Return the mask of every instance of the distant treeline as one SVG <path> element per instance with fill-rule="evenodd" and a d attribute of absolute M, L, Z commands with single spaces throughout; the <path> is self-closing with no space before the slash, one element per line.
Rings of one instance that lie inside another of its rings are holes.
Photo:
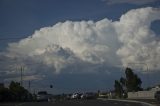
<path fill-rule="evenodd" d="M 20 85 L 20 83 L 12 81 L 9 85 L 9 87 L 7 88 L 2 84 L 1 83 L 0 90 L 0 102 L 19 102 L 28 101 L 32 101 L 33 99 L 33 97 L 31 93 L 26 89 Z"/>

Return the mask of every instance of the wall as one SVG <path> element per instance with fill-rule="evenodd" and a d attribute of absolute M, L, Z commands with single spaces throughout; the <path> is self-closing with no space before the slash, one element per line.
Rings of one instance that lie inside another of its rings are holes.
<path fill-rule="evenodd" d="M 157 90 L 158 92 L 160 89 L 159 87 L 154 87 L 156 88 L 153 88 L 149 91 L 144 91 L 132 92 L 128 92 L 128 98 L 131 99 L 154 99 L 154 96 Z"/>
<path fill-rule="evenodd" d="M 131 99 L 154 99 L 154 97 L 155 91 L 139 91 L 137 92 L 128 92 L 128 98 Z"/>

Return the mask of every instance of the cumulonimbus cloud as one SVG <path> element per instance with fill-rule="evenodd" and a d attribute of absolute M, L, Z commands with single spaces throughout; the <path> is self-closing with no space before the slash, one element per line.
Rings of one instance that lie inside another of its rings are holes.
<path fill-rule="evenodd" d="M 116 23 L 116 30 L 118 35 L 118 39 L 124 44 L 117 50 L 117 56 L 118 54 L 121 58 L 122 63 L 125 65 L 132 63 L 134 64 L 141 63 L 147 64 L 150 69 L 153 70 L 158 70 L 160 67 L 158 64 L 158 60 L 160 59 L 160 44 L 159 35 L 156 35 L 154 32 L 150 27 L 152 22 L 156 20 L 160 20 L 160 9 L 152 8 L 148 7 L 150 8 L 145 8 L 134 10 L 129 11 L 127 14 L 121 16 L 120 21 L 121 22 Z"/>
<path fill-rule="evenodd" d="M 72 21 L 60 22 L 50 27 L 45 27 L 38 30 L 32 35 L 27 38 L 23 39 L 18 42 L 10 43 L 5 54 L 8 58 L 18 58 L 23 60 L 27 59 L 31 59 L 32 61 L 41 62 L 49 67 L 53 67 L 58 74 L 63 68 L 64 68 L 72 64 L 80 63 L 101 64 L 106 64 L 112 66 L 119 64 L 126 65 L 130 63 L 138 63 L 143 62 L 145 63 L 150 62 L 149 65 L 150 69 L 155 70 L 160 69 L 158 63 L 160 59 L 160 41 L 156 39 L 160 37 L 154 33 L 150 28 L 151 23 L 156 20 L 160 20 L 160 9 L 156 8 L 148 7 L 146 8 L 134 9 L 121 16 L 120 20 L 113 22 L 106 18 L 102 20 L 96 22 L 92 21 L 84 21 L 74 22 Z"/>

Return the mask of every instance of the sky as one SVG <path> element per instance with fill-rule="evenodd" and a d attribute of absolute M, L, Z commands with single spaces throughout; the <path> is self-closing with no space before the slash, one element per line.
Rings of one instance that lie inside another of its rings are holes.
<path fill-rule="evenodd" d="M 160 84 L 160 65 L 159 67 L 160 54 L 160 0 L 13 0 L 0 0 L 0 77 L 0 82 L 7 84 L 12 80 L 16 81 L 20 81 L 20 69 L 23 68 L 23 86 L 28 88 L 28 82 L 31 81 L 31 90 L 34 91 L 46 90 L 51 93 L 55 94 L 58 93 L 81 92 L 102 90 L 104 91 L 113 89 L 114 81 L 118 79 L 122 76 L 124 76 L 125 67 L 131 67 L 141 78 L 143 82 L 143 87 L 152 86 Z M 48 87 L 53 84 L 53 89 Z"/>

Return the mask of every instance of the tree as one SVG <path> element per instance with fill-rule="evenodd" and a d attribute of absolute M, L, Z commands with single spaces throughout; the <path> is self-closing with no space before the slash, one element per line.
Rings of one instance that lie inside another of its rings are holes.
<path fill-rule="evenodd" d="M 24 87 L 20 86 L 20 83 L 12 81 L 9 86 L 9 90 L 11 91 L 13 95 L 13 99 L 17 101 L 26 101 L 28 99 L 28 95 L 30 95 L 30 94 Z"/>
<path fill-rule="evenodd" d="M 0 87 L 0 102 L 6 102 L 11 101 L 11 95 L 12 97 L 10 90 L 9 89 L 4 87 Z"/>
<path fill-rule="evenodd" d="M 142 90 L 141 86 L 142 82 L 140 78 L 135 74 L 133 72 L 131 68 L 126 68 L 125 73 L 126 77 L 125 84 L 127 85 L 125 85 L 127 89 L 128 92 L 137 91 Z"/>
<path fill-rule="evenodd" d="M 120 78 L 120 82 L 122 85 L 123 89 L 126 89 L 126 79 L 122 77 Z"/>
<path fill-rule="evenodd" d="M 140 78 L 134 73 L 133 72 L 131 68 L 126 68 L 125 73 L 125 78 L 121 77 L 119 81 L 117 80 L 115 80 L 115 82 L 114 86 L 116 95 L 121 98 L 121 97 L 125 97 L 123 98 L 127 97 L 127 92 L 138 91 L 142 90 L 141 86 L 142 82 Z"/>
<path fill-rule="evenodd" d="M 12 81 L 9 86 L 9 88 L 5 88 L 5 86 L 0 86 L 0 102 L 6 102 L 15 101 L 13 102 L 18 101 L 32 101 L 33 99 L 33 97 L 31 93 L 29 93 L 29 91 L 23 87 L 19 85 L 21 84 L 20 83 Z"/>
<path fill-rule="evenodd" d="M 115 84 L 114 85 L 116 96 L 119 96 L 117 97 L 121 98 L 123 94 L 123 88 L 121 84 L 118 80 L 115 80 Z"/>

